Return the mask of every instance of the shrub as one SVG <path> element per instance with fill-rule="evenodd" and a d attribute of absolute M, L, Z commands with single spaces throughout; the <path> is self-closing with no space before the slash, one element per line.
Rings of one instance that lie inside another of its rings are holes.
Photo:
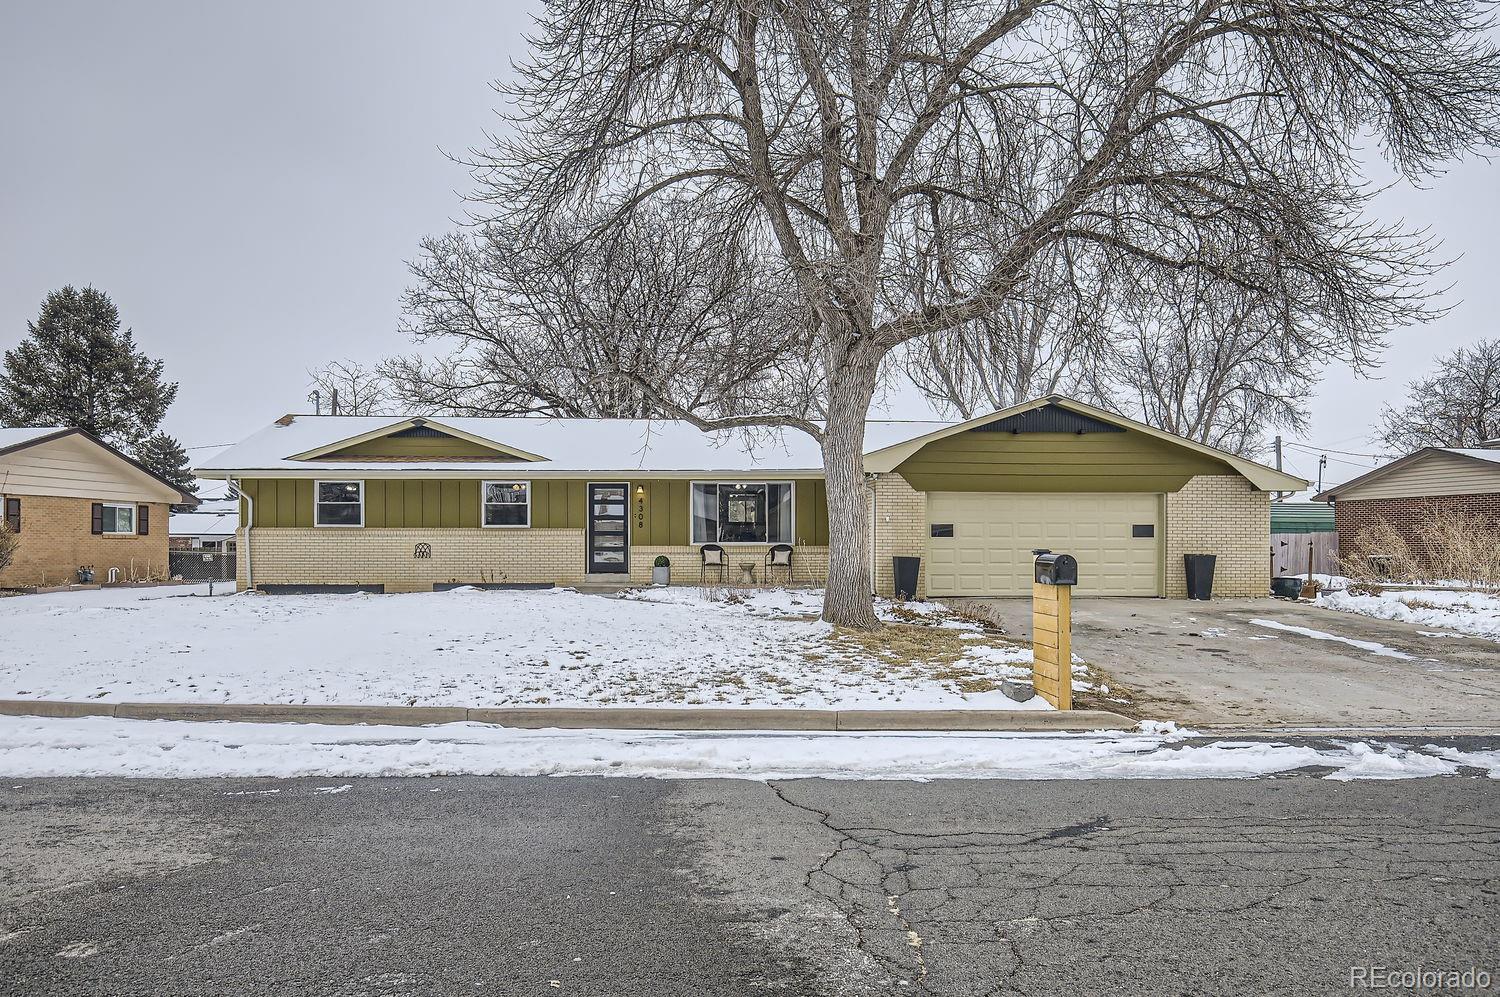
<path fill-rule="evenodd" d="M 0 518 L 0 570 L 3 570 L 11 564 L 19 542 L 17 538 L 4 520 Z"/>
<path fill-rule="evenodd" d="M 1340 552 L 1341 571 L 1355 581 L 1389 581 L 1407 583 L 1446 580 L 1485 586 L 1500 585 L 1500 524 L 1476 515 L 1432 505 L 1422 511 L 1418 536 L 1409 537 L 1384 520 L 1362 530 Z"/>
<path fill-rule="evenodd" d="M 654 560 L 653 566 L 659 568 L 670 567 L 670 559 L 665 555 L 657 555 Z"/>

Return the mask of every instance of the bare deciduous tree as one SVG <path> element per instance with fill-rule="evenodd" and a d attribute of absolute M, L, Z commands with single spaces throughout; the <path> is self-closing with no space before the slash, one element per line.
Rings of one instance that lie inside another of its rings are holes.
<path fill-rule="evenodd" d="M 371 370 L 354 361 L 334 361 L 317 370 L 308 372 L 312 387 L 319 392 L 323 403 L 333 412 L 333 400 L 337 399 L 337 415 L 382 415 L 396 398 L 389 380 L 379 368 Z"/>
<path fill-rule="evenodd" d="M 862 455 L 866 414 L 886 358 L 908 343 L 963 328 L 1020 299 L 1038 267 L 1060 251 L 1106 286 L 1170 286 L 1185 275 L 1250 296 L 1287 328 L 1308 329 L 1355 366 L 1365 361 L 1387 330 L 1428 316 L 1420 285 L 1432 268 L 1421 240 L 1365 220 L 1354 145 L 1373 134 L 1390 160 L 1409 176 L 1500 137 L 1500 59 L 1488 34 L 1489 8 L 1460 0 L 1206 0 L 1180 5 L 1057 0 L 869 0 L 817 4 L 800 0 L 549 0 L 510 95 L 512 131 L 472 157 L 480 211 L 538 233 L 579 214 L 593 221 L 579 243 L 607 240 L 645 206 L 687 206 L 697 240 L 762 270 L 757 286 L 791 286 L 804 331 L 785 338 L 816 364 L 826 422 L 813 426 L 803 410 L 760 412 L 756 422 L 808 431 L 821 442 L 829 496 L 830 570 L 823 617 L 839 625 L 878 627 L 866 584 L 867 522 Z M 635 380 L 665 411 L 709 429 L 744 425 L 746 416 L 703 417 L 675 383 Z M 686 391 L 703 382 L 720 357 L 708 355 Z"/>
<path fill-rule="evenodd" d="M 1089 401 L 1101 401 L 1106 393 L 1102 363 L 1112 344 L 1109 307 L 1096 285 L 1069 267 L 1065 259 L 1038 263 L 1018 296 L 999 302 L 993 310 L 956 329 L 931 333 L 905 346 L 903 369 L 914 384 L 939 408 L 965 419 L 1055 392 Z"/>
<path fill-rule="evenodd" d="M 408 329 L 418 342 L 447 345 L 453 352 L 436 360 L 416 356 L 388 361 L 382 368 L 404 398 L 428 408 L 462 414 L 645 418 L 674 415 L 677 407 L 707 419 L 776 410 L 805 421 L 816 415 L 817 377 L 808 359 L 810 339 L 789 295 L 736 247 L 707 241 L 686 210 L 668 205 L 662 212 L 639 209 L 591 239 L 589 223 L 569 219 L 528 228 L 500 221 L 425 242 L 423 256 L 411 266 L 416 282 L 404 298 Z"/>
<path fill-rule="evenodd" d="M 1191 279 L 1176 283 L 1169 294 L 1157 299 L 1141 296 L 1121 309 L 1120 326 L 1125 335 L 1114 349 L 1107 375 L 1119 406 L 1138 415 L 1145 423 L 1234 453 L 1253 455 L 1261 449 L 1267 428 L 1303 429 L 1306 421 L 1304 402 L 1316 382 L 1320 359 L 1329 355 L 1328 345 L 1311 339 L 1302 328 L 1281 323 L 1258 298 L 1219 288 L 1204 288 Z"/>
<path fill-rule="evenodd" d="M 1407 453 L 1423 447 L 1477 447 L 1500 438 L 1500 338 L 1480 341 L 1438 358 L 1434 373 L 1411 384 L 1407 390 L 1407 399 L 1400 407 L 1386 406 L 1376 429 L 1376 437 L 1394 452 Z"/>

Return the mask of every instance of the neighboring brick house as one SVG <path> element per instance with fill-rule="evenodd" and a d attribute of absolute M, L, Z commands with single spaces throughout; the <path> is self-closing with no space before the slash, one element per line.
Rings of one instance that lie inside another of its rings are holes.
<path fill-rule="evenodd" d="M 792 545 L 795 583 L 822 584 L 829 563 L 827 495 L 818 443 L 798 432 L 749 442 L 739 434 L 707 434 L 681 422 L 597 419 L 367 417 L 288 415 L 195 470 L 201 479 L 233 479 L 243 496 L 237 537 L 239 585 L 269 591 L 355 589 L 415 592 L 455 584 L 510 586 L 649 580 L 655 556 L 670 557 L 674 583 L 698 583 L 704 544 L 724 546 L 733 582 L 746 564 L 761 578 L 771 545 Z M 1034 546 L 1074 553 L 1080 564 L 1079 595 L 1184 596 L 1183 553 L 1218 555 L 1217 596 L 1268 595 L 1269 493 L 1302 489 L 1306 481 L 1075 401 L 1054 395 L 961 423 L 870 421 L 865 462 L 871 520 L 871 585 L 881 595 L 894 592 L 892 556 L 920 556 L 919 595 L 1029 595 Z"/>
<path fill-rule="evenodd" d="M 1500 524 L 1500 446 L 1481 448 L 1424 448 L 1317 495 L 1315 501 L 1333 502 L 1341 550 L 1355 550 L 1354 539 L 1363 531 L 1383 521 L 1397 530 L 1417 552 L 1424 548 L 1425 524 L 1435 510 L 1451 510 L 1477 516 L 1492 523 Z"/>
<path fill-rule="evenodd" d="M 0 588 L 21 588 L 76 583 L 78 568 L 92 568 L 97 582 L 108 581 L 113 568 L 118 581 L 168 578 L 168 518 L 171 505 L 195 505 L 196 498 L 177 489 L 120 452 L 80 429 L 46 428 L 0 429 L 0 509 L 19 542 L 12 564 L 0 572 Z"/>

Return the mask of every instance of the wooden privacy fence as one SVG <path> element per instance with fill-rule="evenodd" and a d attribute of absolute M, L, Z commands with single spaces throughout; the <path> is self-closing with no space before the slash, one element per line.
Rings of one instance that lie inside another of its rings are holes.
<path fill-rule="evenodd" d="M 1311 545 L 1313 573 L 1339 574 L 1339 555 L 1338 534 L 1332 531 L 1308 533 L 1283 533 L 1271 535 L 1270 548 L 1272 577 L 1307 573 L 1308 569 L 1309 549 Z"/>

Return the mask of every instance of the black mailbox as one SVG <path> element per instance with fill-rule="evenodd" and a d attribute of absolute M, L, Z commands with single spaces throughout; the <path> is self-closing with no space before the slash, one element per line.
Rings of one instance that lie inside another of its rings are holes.
<path fill-rule="evenodd" d="M 1044 552 L 1037 555 L 1034 564 L 1034 578 L 1037 583 L 1053 585 L 1076 585 L 1078 580 L 1078 568 L 1076 559 L 1072 555 Z"/>

